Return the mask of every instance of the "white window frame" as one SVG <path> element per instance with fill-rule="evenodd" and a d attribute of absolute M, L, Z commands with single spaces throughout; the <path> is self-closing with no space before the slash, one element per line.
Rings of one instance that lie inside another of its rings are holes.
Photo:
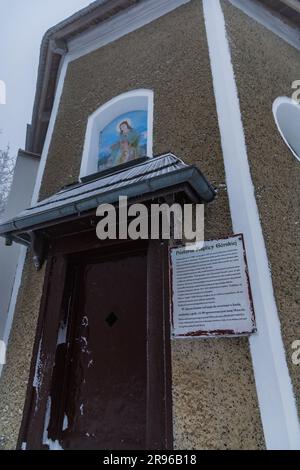
<path fill-rule="evenodd" d="M 279 132 L 282 138 L 294 156 L 299 162 L 300 160 L 300 153 L 299 156 L 291 146 L 282 130 L 281 126 L 278 120 L 277 113 L 279 106 L 283 104 L 288 104 L 292 106 L 295 106 L 300 112 L 300 106 L 294 99 L 282 96 L 283 97 L 278 97 L 274 102 L 272 108 L 275 122 L 277 126 Z M 300 123 L 300 118 L 299 120 Z M 300 131 L 299 134 L 300 136 Z M 300 113 L 299 116 L 300 117 Z"/>
<path fill-rule="evenodd" d="M 98 172 L 98 157 L 99 133 L 112 121 L 119 116 L 128 112 L 140 110 L 147 111 L 147 157 L 153 157 L 153 117 L 154 95 L 153 91 L 148 89 L 138 89 L 123 93 L 113 98 L 98 108 L 88 119 L 79 178 Z"/>

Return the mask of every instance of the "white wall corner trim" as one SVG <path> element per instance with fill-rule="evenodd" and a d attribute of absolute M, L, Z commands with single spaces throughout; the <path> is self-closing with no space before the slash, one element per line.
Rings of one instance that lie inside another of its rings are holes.
<path fill-rule="evenodd" d="M 57 116 L 60 102 L 63 90 L 64 84 L 69 62 L 68 53 L 63 58 L 57 85 L 52 109 L 49 123 L 44 144 L 42 152 L 38 171 L 35 185 L 32 198 L 31 205 L 35 205 L 38 201 L 43 177 L 47 159 L 52 137 Z"/>
<path fill-rule="evenodd" d="M 27 249 L 25 246 L 21 246 L 20 251 L 13 288 L 6 322 L 4 331 L 3 340 L 6 346 L 8 345 L 9 337 L 13 322 L 15 309 L 17 301 L 18 294 L 21 283 L 22 275 L 24 267 L 26 257 Z M 3 365 L 0 364 L 0 378 L 3 370 Z"/>
<path fill-rule="evenodd" d="M 291 381 L 286 360 L 280 325 L 268 263 L 268 259 L 257 207 L 250 172 L 237 88 L 226 31 L 225 20 L 219 0 L 203 0 L 203 6 L 218 117 L 233 228 L 235 232 L 244 234 L 249 266 L 249 271 L 258 330 L 257 334 L 250 337 L 250 346 L 260 411 L 267 449 L 300 449 L 300 425 Z"/>

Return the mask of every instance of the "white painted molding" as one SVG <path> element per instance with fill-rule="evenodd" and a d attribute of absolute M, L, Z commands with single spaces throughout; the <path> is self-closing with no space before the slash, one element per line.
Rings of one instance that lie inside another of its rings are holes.
<path fill-rule="evenodd" d="M 62 59 L 62 64 L 60 68 L 60 72 L 57 85 L 50 119 L 42 152 L 40 160 L 39 167 L 35 184 L 32 198 L 31 205 L 35 205 L 38 201 L 41 186 L 45 168 L 52 137 L 55 124 L 58 112 L 60 101 L 62 95 L 64 84 L 69 62 L 68 53 Z"/>
<path fill-rule="evenodd" d="M 147 112 L 147 156 L 152 157 L 153 147 L 153 91 L 146 89 L 138 89 L 123 93 L 113 98 L 98 108 L 88 119 L 87 127 L 85 137 L 82 160 L 80 172 L 80 178 L 98 171 L 97 165 L 99 160 L 97 158 L 99 149 L 99 134 L 105 127 L 116 118 L 121 115 L 128 112 L 142 110 Z"/>
<path fill-rule="evenodd" d="M 267 449 L 300 449 L 300 428 L 295 399 L 286 359 L 281 330 L 273 289 L 267 254 L 254 193 L 254 189 L 251 178 L 238 95 L 222 9 L 219 0 L 203 0 L 204 13 L 213 81 L 226 175 L 227 187 L 234 233 L 244 233 L 248 260 L 249 272 L 258 329 L 258 333 L 250 337 L 250 346 L 259 404 Z"/>
<path fill-rule="evenodd" d="M 127 10 L 118 14 L 111 19 L 95 27 L 89 32 L 83 33 L 79 36 L 68 42 L 68 48 L 71 60 L 76 59 L 97 49 L 123 36 L 140 28 L 179 7 L 182 5 L 190 2 L 190 0 L 145 0 L 139 4 L 130 8 Z"/>
<path fill-rule="evenodd" d="M 296 27 L 294 28 L 286 23 L 281 19 L 256 0 L 229 0 L 232 5 L 236 7 L 242 11 L 247 15 L 253 19 L 278 36 L 286 42 L 300 51 L 300 31 Z"/>
<path fill-rule="evenodd" d="M 8 344 L 10 333 L 12 327 L 14 316 L 15 309 L 17 301 L 18 294 L 21 283 L 22 276 L 26 257 L 27 249 L 24 245 L 20 247 L 20 252 L 15 277 L 9 308 L 3 337 L 3 340 L 7 347 Z M 0 364 L 0 378 L 3 370 L 3 365 Z"/>
<path fill-rule="evenodd" d="M 286 145 L 287 145 L 291 152 L 298 161 L 300 161 L 300 105 L 295 101 L 291 98 L 285 97 L 279 97 L 274 101 L 272 109 L 275 121 L 279 132 Z M 286 114 L 284 118 L 281 112 L 284 106 Z"/>

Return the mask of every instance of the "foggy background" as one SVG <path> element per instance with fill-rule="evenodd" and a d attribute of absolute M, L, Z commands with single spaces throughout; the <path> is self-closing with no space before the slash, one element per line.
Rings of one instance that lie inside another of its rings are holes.
<path fill-rule="evenodd" d="M 6 104 L 0 104 L 0 150 L 5 150 L 9 144 L 11 158 L 15 159 L 18 149 L 25 147 L 26 124 L 31 122 L 31 117 L 35 92 L 40 48 L 43 35 L 51 27 L 74 13 L 90 4 L 92 0 L 0 0 L 0 79 L 6 83 Z"/>

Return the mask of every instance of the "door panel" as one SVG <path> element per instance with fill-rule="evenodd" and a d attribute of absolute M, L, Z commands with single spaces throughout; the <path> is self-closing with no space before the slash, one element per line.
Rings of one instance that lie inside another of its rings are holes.
<path fill-rule="evenodd" d="M 57 245 L 53 243 L 51 256 L 47 264 L 47 272 L 40 312 L 25 406 L 18 444 L 19 449 L 25 441 L 28 449 L 46 449 L 53 443 L 67 449 L 172 449 L 172 420 L 169 313 L 168 246 L 160 241 L 116 242 L 102 243 L 90 250 L 91 242 L 80 235 L 71 238 L 67 238 Z"/>
<path fill-rule="evenodd" d="M 146 444 L 146 405 L 147 371 L 147 275 L 146 253 L 112 258 L 95 263 L 81 263 L 78 272 L 79 280 L 77 288 L 74 317 L 73 334 L 67 369 L 67 379 L 65 401 L 64 431 L 61 436 L 62 448 L 70 449 L 144 449 Z"/>

